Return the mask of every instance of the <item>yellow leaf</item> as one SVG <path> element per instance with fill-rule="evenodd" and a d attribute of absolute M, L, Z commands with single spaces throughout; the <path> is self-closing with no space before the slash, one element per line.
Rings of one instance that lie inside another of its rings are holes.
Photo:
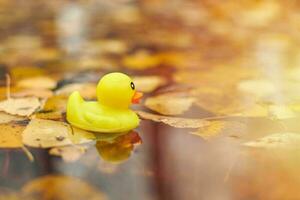
<path fill-rule="evenodd" d="M 0 131 L 1 129 L 0 136 L 0 148 L 18 148 L 23 146 L 22 141 L 22 133 L 25 128 L 25 126 L 23 126 L 11 123 L 7 123 L 3 124 L 0 124 Z"/>
<path fill-rule="evenodd" d="M 48 77 L 44 76 L 39 76 L 37 77 L 23 79 L 17 83 L 17 86 L 23 88 L 43 89 L 54 89 L 52 88 L 56 87 L 56 81 Z"/>
<path fill-rule="evenodd" d="M 69 96 L 72 92 L 77 91 L 80 93 L 83 98 L 91 99 L 96 98 L 96 84 L 90 83 L 72 83 L 74 84 L 70 84 L 66 85 L 58 90 L 56 92 L 57 95 L 62 95 Z"/>
<path fill-rule="evenodd" d="M 148 108 L 161 114 L 168 115 L 178 115 L 182 114 L 186 111 L 191 107 L 195 100 L 195 98 L 191 97 L 181 96 L 175 95 L 171 93 L 170 94 L 165 94 L 152 97 L 147 98 L 145 102 L 145 106 Z"/>
<path fill-rule="evenodd" d="M 137 114 L 143 119 L 151 120 L 157 122 L 161 122 L 174 127 L 179 128 L 198 128 L 202 127 L 207 126 L 210 124 L 210 121 L 200 119 L 184 118 L 170 117 L 159 115 L 149 113 L 142 111 L 138 111 Z"/>
<path fill-rule="evenodd" d="M 0 111 L 3 111 L 10 114 L 15 115 L 25 116 L 29 116 L 34 112 L 40 107 L 40 102 L 38 98 L 34 97 L 25 97 L 23 98 L 10 98 L 6 100 L 0 102 Z"/>
<path fill-rule="evenodd" d="M 134 54 L 126 57 L 125 57 L 122 61 L 125 66 L 132 69 L 136 69 L 141 70 L 158 66 L 161 62 L 161 61 L 160 57 L 154 55 L 150 55 L 147 51 L 139 51 Z"/>
<path fill-rule="evenodd" d="M 158 76 L 135 76 L 137 77 L 133 77 L 133 81 L 135 84 L 138 91 L 145 92 L 145 93 L 152 92 L 161 86 L 163 86 L 166 82 L 165 78 Z"/>
<path fill-rule="evenodd" d="M 25 118 L 19 116 L 13 115 L 8 114 L 3 112 L 0 112 L 0 124 L 2 124 L 14 121 L 21 121 L 25 119 Z"/>
<path fill-rule="evenodd" d="M 276 149 L 299 149 L 300 147 L 300 135 L 299 133 L 289 132 L 285 132 L 281 133 L 278 133 L 272 134 L 256 140 L 244 143 L 243 145 L 249 147 L 257 148 Z"/>
<path fill-rule="evenodd" d="M 190 132 L 193 134 L 202 137 L 204 139 L 210 139 L 217 136 L 221 133 L 222 129 L 224 129 L 225 125 L 225 122 L 223 121 L 212 121 L 210 124 L 210 125 L 203 127 L 200 128 L 196 131 Z"/>
<path fill-rule="evenodd" d="M 24 144 L 33 147 L 49 148 L 50 147 L 63 146 L 71 144 L 77 144 L 86 143 L 91 141 L 96 138 L 93 133 L 72 127 L 68 124 L 63 122 L 57 121 L 48 120 L 40 119 L 33 119 L 26 128 L 23 133 L 22 139 Z"/>

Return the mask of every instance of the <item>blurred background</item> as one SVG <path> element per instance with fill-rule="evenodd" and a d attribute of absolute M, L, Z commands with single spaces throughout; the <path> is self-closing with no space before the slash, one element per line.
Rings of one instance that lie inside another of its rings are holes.
<path fill-rule="evenodd" d="M 43 148 L 23 141 L 35 161 L 30 161 L 20 146 L 10 146 L 5 142 L 0 142 L 0 199 L 98 199 L 129 200 L 180 200 L 283 199 L 292 200 L 300 199 L 299 185 L 300 181 L 299 166 L 300 128 L 299 124 L 300 100 L 300 2 L 293 0 L 280 1 L 272 0 L 118 0 L 0 0 L 0 100 L 7 98 L 7 79 L 5 75 L 9 74 L 11 81 L 11 92 L 13 97 L 36 96 L 44 103 L 40 110 L 16 125 L 3 124 L 1 115 L 0 136 L 14 131 L 11 127 L 25 127 L 33 118 L 64 122 L 65 104 L 70 91 L 79 90 L 86 99 L 95 100 L 94 85 L 103 74 L 114 71 L 121 71 L 134 77 L 138 89 L 145 93 L 143 104 L 133 107 L 143 120 L 137 129 L 126 136 L 113 135 L 110 139 L 99 139 L 86 146 L 79 146 L 85 149 L 84 153 L 75 148 L 60 150 L 54 145 Z M 45 77 L 50 78 L 54 85 L 49 87 Z M 40 88 L 32 87 L 41 84 Z"/>

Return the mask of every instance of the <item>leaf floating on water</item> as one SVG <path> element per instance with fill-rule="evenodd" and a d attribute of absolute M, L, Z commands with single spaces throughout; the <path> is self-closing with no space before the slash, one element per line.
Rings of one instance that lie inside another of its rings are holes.
<path fill-rule="evenodd" d="M 208 126 L 210 123 L 211 122 L 204 119 L 197 119 L 185 118 L 171 117 L 153 114 L 142 111 L 137 111 L 137 114 L 143 119 L 151 120 L 157 122 L 161 122 L 174 127 L 179 128 L 198 128 L 206 126 Z"/>
<path fill-rule="evenodd" d="M 225 122 L 223 121 L 212 121 L 210 124 L 210 125 L 203 127 L 200 128 L 196 131 L 190 133 L 201 137 L 206 140 L 213 138 L 219 135 L 224 128 L 225 126 Z"/>
<path fill-rule="evenodd" d="M 27 183 L 26 185 L 22 187 L 21 192 L 22 196 L 26 199 L 43 199 L 48 200 L 53 199 L 64 200 L 68 199 L 77 200 L 89 199 L 90 200 L 106 200 L 107 198 L 103 193 L 98 190 L 87 183 L 77 178 L 68 176 L 48 175 L 49 176 L 44 176 L 36 179 Z"/>
<path fill-rule="evenodd" d="M 276 118 L 277 119 L 286 119 L 296 117 L 296 114 L 293 112 L 294 111 L 287 106 L 283 105 L 270 105 L 269 108 L 270 115 Z"/>
<path fill-rule="evenodd" d="M 25 128 L 25 126 L 18 125 L 11 123 L 6 123 L 4 124 L 0 124 L 0 148 L 19 148 L 23 146 L 22 139 L 22 133 Z"/>
<path fill-rule="evenodd" d="M 49 150 L 49 154 L 57 156 L 61 156 L 64 161 L 68 162 L 72 162 L 76 161 L 86 152 L 87 148 L 87 147 L 80 146 L 76 146 L 72 145 L 74 146 L 67 146 L 59 147 L 55 147 Z"/>
<path fill-rule="evenodd" d="M 257 148 L 276 149 L 299 149 L 300 147 L 300 133 L 288 132 L 284 132 L 282 133 L 278 133 L 272 134 L 256 140 L 244 143 L 243 145 L 249 147 Z"/>
<path fill-rule="evenodd" d="M 52 96 L 53 96 L 53 92 L 51 90 L 45 89 L 23 89 L 17 92 L 11 93 L 12 97 L 16 98 L 27 97 L 33 97 L 44 98 L 48 98 Z"/>
<path fill-rule="evenodd" d="M 57 121 L 48 120 L 40 119 L 33 119 L 28 125 L 24 131 L 22 139 L 24 144 L 32 147 L 36 147 L 47 148 L 52 147 L 63 146 L 71 144 L 78 144 L 90 142 L 95 138 L 94 134 L 83 130 L 72 127 L 68 124 L 63 122 Z"/>
<path fill-rule="evenodd" d="M 210 140 L 211 139 L 222 135 L 223 136 L 236 137 L 240 137 L 241 134 L 246 132 L 246 128 L 245 124 L 242 123 L 237 121 L 228 121 L 222 120 L 224 121 L 215 120 L 217 121 L 211 121 L 209 125 L 204 127 L 202 127 L 195 131 L 190 132 L 190 133 L 201 137 L 206 140 Z"/>
<path fill-rule="evenodd" d="M 56 81 L 48 77 L 44 76 L 38 76 L 40 77 L 36 77 L 24 79 L 18 82 L 17 85 L 18 87 L 25 88 L 42 89 L 53 89 L 56 85 Z"/>
<path fill-rule="evenodd" d="M 178 115 L 182 114 L 186 111 L 191 107 L 195 100 L 195 98 L 191 97 L 179 96 L 171 94 L 163 94 L 165 95 L 161 95 L 152 97 L 146 99 L 145 104 L 146 107 L 161 114 L 168 115 Z"/>
<path fill-rule="evenodd" d="M 38 98 L 34 97 L 26 97 L 22 98 L 10 98 L 6 100 L 0 102 L 0 111 L 3 111 L 10 114 L 15 115 L 25 116 L 29 116 L 33 113 L 39 108 L 41 103 L 40 102 Z"/>
<path fill-rule="evenodd" d="M 133 77 L 133 82 L 135 83 L 137 90 L 143 92 L 147 93 L 152 92 L 161 86 L 164 86 L 162 85 L 166 84 L 166 79 L 162 77 L 158 76 L 136 76 L 138 77 Z"/>
<path fill-rule="evenodd" d="M 146 51 L 139 51 L 135 53 L 135 54 L 127 56 L 122 61 L 125 66 L 131 69 L 143 70 L 149 68 L 155 67 L 159 65 L 161 62 L 161 58 L 157 56 L 153 55 Z"/>
<path fill-rule="evenodd" d="M 0 112 L 0 124 L 2 124 L 14 121 L 19 121 L 24 120 L 24 118 L 19 116 L 13 115 L 8 114 L 3 112 Z"/>

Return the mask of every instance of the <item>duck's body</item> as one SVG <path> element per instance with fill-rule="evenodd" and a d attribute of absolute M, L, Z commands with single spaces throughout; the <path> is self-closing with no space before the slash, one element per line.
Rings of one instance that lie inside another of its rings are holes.
<path fill-rule="evenodd" d="M 77 91 L 72 93 L 68 99 L 67 108 L 67 118 L 68 122 L 77 127 L 83 129 L 96 132 L 109 133 L 118 132 L 126 132 L 133 129 L 137 127 L 139 123 L 139 118 L 133 111 L 129 109 L 127 104 L 122 104 L 122 102 L 117 102 L 123 99 L 113 99 L 109 101 L 105 98 L 101 96 L 100 92 L 108 93 L 103 89 L 98 91 L 98 88 L 104 88 L 98 84 L 97 91 L 98 101 L 84 101 L 84 100 Z M 110 92 L 108 95 L 117 94 L 114 92 Z M 131 99 L 133 95 L 129 94 Z M 103 102 L 100 100 L 103 99 Z"/>

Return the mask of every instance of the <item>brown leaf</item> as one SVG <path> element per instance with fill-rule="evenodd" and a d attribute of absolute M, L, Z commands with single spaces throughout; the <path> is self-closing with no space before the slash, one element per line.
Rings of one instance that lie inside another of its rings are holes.
<path fill-rule="evenodd" d="M 167 94 L 169 93 L 161 95 L 147 98 L 145 102 L 145 106 L 148 108 L 161 114 L 168 115 L 178 115 L 182 114 L 190 108 L 195 100 L 195 98 L 191 97 L 181 96 L 175 95 L 171 93 Z"/>
<path fill-rule="evenodd" d="M 15 98 L 26 97 L 33 97 L 44 98 L 48 98 L 52 96 L 53 96 L 53 92 L 51 90 L 45 89 L 23 89 L 17 92 L 12 93 L 11 96 Z"/>
<path fill-rule="evenodd" d="M 137 90 L 143 92 L 147 93 L 152 92 L 161 86 L 162 86 L 166 83 L 166 79 L 162 77 L 158 76 L 135 76 L 137 77 L 133 77 L 133 82 L 135 83 Z"/>
<path fill-rule="evenodd" d="M 72 127 L 68 124 L 63 122 L 57 121 L 48 120 L 40 119 L 33 119 L 26 128 L 23 133 L 22 139 L 24 144 L 32 147 L 36 147 L 47 148 L 52 147 L 63 146 L 71 144 L 77 144 L 86 143 L 91 141 L 95 138 L 94 134 L 83 130 Z"/>
<path fill-rule="evenodd" d="M 10 114 L 24 116 L 29 116 L 34 112 L 40 107 L 40 102 L 38 98 L 34 97 L 26 97 L 22 98 L 10 98 L 6 100 L 0 102 L 0 111 L 3 111 Z"/>
<path fill-rule="evenodd" d="M 21 190 L 21 194 L 23 195 L 24 199 L 28 199 L 37 200 L 37 199 L 50 200 L 54 199 L 59 200 L 66 200 L 70 199 L 75 200 L 81 200 L 85 199 L 94 200 L 103 200 L 107 199 L 105 195 L 87 183 L 77 178 L 68 176 L 50 175 L 41 177 L 29 182 L 24 186 L 23 186 Z"/>
<path fill-rule="evenodd" d="M 210 123 L 211 122 L 206 120 L 200 119 L 184 118 L 170 117 L 159 115 L 149 113 L 142 111 L 137 111 L 137 114 L 143 119 L 151 120 L 157 122 L 162 122 L 168 125 L 178 128 L 198 128 L 206 126 L 208 126 Z"/>

